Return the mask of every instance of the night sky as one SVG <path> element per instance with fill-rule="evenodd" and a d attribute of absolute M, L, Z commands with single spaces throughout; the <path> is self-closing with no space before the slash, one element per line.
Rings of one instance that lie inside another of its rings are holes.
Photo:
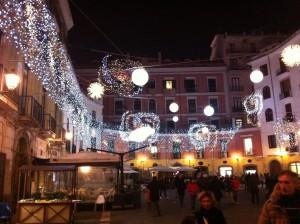
<path fill-rule="evenodd" d="M 86 64 L 91 61 L 98 61 L 108 52 L 125 54 L 129 53 L 134 56 L 157 57 L 157 52 L 161 50 L 163 58 L 178 59 L 208 59 L 210 52 L 210 44 L 215 34 L 220 33 L 253 33 L 271 33 L 278 32 L 290 34 L 300 28 L 300 0 L 241 0 L 237 1 L 225 0 L 170 1 L 164 0 L 156 1 L 152 0 L 144 1 L 85 0 L 70 0 L 74 26 L 69 33 L 69 49 L 74 65 Z M 86 18 L 83 13 L 89 17 L 101 30 L 99 32 Z M 101 31 L 110 39 L 113 44 L 105 38 Z"/>

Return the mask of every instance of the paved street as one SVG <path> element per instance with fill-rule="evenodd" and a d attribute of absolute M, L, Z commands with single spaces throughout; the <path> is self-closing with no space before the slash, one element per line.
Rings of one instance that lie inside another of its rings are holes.
<path fill-rule="evenodd" d="M 184 208 L 180 208 L 177 200 L 175 200 L 175 191 L 170 191 L 169 193 L 172 199 L 162 199 L 160 202 L 161 207 L 162 215 L 161 217 L 152 217 L 153 213 L 152 210 L 148 209 L 144 206 L 140 209 L 132 209 L 120 211 L 112 211 L 111 216 L 112 224 L 175 224 L 180 224 L 181 221 L 186 215 L 191 214 L 191 210 L 189 208 L 189 200 L 186 194 L 185 200 L 185 204 Z M 240 224 L 242 219 L 242 224 L 255 224 L 257 221 L 257 219 L 261 206 L 254 206 L 251 204 L 249 195 L 243 191 L 241 191 L 240 196 L 240 205 L 232 205 L 228 197 L 224 196 L 221 207 L 227 220 L 228 224 Z"/>

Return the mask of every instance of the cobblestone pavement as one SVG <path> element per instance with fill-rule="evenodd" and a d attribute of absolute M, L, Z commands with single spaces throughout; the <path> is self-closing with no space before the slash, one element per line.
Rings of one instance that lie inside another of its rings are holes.
<path fill-rule="evenodd" d="M 111 216 L 112 224 L 180 224 L 181 220 L 187 215 L 192 214 L 189 204 L 188 195 L 185 196 L 185 203 L 183 208 L 180 208 L 178 200 L 176 200 L 176 196 L 175 191 L 171 190 L 168 193 L 169 198 L 167 199 L 162 198 L 160 201 L 160 204 L 162 215 L 161 217 L 152 217 L 154 214 L 154 210 L 145 207 L 144 203 L 141 209 L 132 209 L 116 211 L 111 211 Z M 229 195 L 224 195 L 223 199 L 221 203 L 220 207 L 223 211 L 226 218 L 228 224 L 255 224 L 257 220 L 262 204 L 258 205 L 252 205 L 250 199 L 250 195 L 242 190 L 241 189 L 240 195 L 240 203 L 237 205 L 232 205 Z"/>

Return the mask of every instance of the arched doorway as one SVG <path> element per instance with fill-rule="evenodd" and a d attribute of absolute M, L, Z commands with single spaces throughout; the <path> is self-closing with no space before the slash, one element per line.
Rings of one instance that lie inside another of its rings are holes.
<path fill-rule="evenodd" d="M 29 164 L 30 160 L 28 150 L 29 146 L 28 141 L 25 137 L 21 137 L 18 141 L 13 162 L 13 166 L 12 173 L 13 173 L 12 178 L 12 202 L 13 206 L 16 205 L 17 201 L 19 198 L 17 197 L 27 197 L 31 195 L 28 195 L 29 186 L 25 186 L 25 178 L 27 178 L 23 175 L 19 177 L 19 169 L 21 166 Z"/>
<path fill-rule="evenodd" d="M 253 174 L 257 173 L 257 166 L 255 165 L 245 165 L 244 168 L 244 174 Z"/>
<path fill-rule="evenodd" d="M 276 175 L 277 176 L 282 170 L 281 164 L 276 160 L 272 160 L 269 164 L 269 170 L 270 174 Z"/>

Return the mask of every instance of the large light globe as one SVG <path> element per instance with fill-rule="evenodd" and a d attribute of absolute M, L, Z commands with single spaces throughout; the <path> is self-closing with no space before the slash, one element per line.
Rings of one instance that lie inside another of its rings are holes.
<path fill-rule="evenodd" d="M 144 68 L 137 68 L 139 69 L 135 69 L 132 73 L 131 77 L 132 81 L 135 85 L 143 87 L 141 86 L 143 86 L 148 82 L 149 76 L 147 72 Z"/>
<path fill-rule="evenodd" d="M 255 70 L 251 72 L 250 76 L 250 80 L 254 83 L 260 83 L 263 79 L 263 73 L 259 70 Z"/>
<path fill-rule="evenodd" d="M 212 106 L 208 105 L 204 108 L 204 111 L 203 111 L 206 116 L 212 116 L 214 113 L 214 108 Z"/>
<path fill-rule="evenodd" d="M 179 110 L 179 106 L 176 102 L 172 102 L 169 106 L 169 110 L 174 113 L 175 113 Z"/>

